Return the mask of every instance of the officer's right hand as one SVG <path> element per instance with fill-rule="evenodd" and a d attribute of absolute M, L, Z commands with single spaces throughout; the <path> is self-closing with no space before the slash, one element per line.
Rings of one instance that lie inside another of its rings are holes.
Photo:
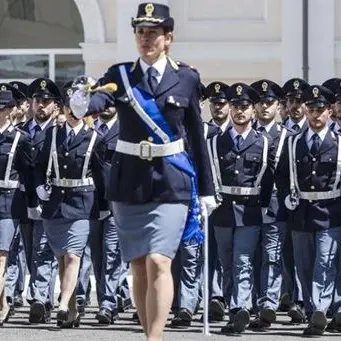
<path fill-rule="evenodd" d="M 45 189 L 44 185 L 41 185 L 36 188 L 36 192 L 40 200 L 44 201 L 48 201 L 50 198 L 50 194 Z"/>

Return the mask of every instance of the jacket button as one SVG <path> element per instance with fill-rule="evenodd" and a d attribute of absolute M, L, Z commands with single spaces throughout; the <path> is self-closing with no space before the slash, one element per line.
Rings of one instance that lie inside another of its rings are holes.
<path fill-rule="evenodd" d="M 30 148 L 32 149 L 33 152 L 35 149 L 35 147 Z"/>
<path fill-rule="evenodd" d="M 69 153 L 67 151 L 64 155 L 67 157 L 68 155 L 69 157 Z"/>
<path fill-rule="evenodd" d="M 240 159 L 240 155 L 237 155 L 236 158 L 239 159 Z"/>
<path fill-rule="evenodd" d="M 316 158 L 312 158 L 312 161 L 315 162 L 316 162 Z"/>
<path fill-rule="evenodd" d="M 61 194 L 65 194 L 65 190 L 62 189 L 61 192 Z"/>
<path fill-rule="evenodd" d="M 236 203 L 236 201 L 232 201 L 232 204 L 235 205 Z"/>
<path fill-rule="evenodd" d="M 312 175 L 316 175 L 316 171 L 312 171 Z"/>
<path fill-rule="evenodd" d="M 64 165 L 63 168 L 66 169 L 67 169 L 67 165 Z"/>
<path fill-rule="evenodd" d="M 236 170 L 235 169 L 234 174 L 238 175 L 240 173 L 238 172 L 240 171 Z"/>
<path fill-rule="evenodd" d="M 312 185 L 310 188 L 310 189 L 314 190 L 315 188 L 316 187 Z"/>
<path fill-rule="evenodd" d="M 149 136 L 147 140 L 150 142 L 154 142 L 154 138 L 150 136 Z"/>

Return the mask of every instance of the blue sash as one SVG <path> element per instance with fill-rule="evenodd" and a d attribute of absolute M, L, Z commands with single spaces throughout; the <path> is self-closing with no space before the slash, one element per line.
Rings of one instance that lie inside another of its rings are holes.
<path fill-rule="evenodd" d="M 192 162 L 186 151 L 162 158 L 181 171 L 189 175 L 191 182 L 191 198 L 189 210 L 182 238 L 182 241 L 186 243 L 197 243 L 201 244 L 204 240 L 204 235 L 201 229 L 200 218 L 200 209 L 198 197 L 197 180 L 196 172 Z M 171 141 L 175 141 L 176 139 L 168 123 L 153 99 L 151 95 L 135 87 L 131 87 L 136 100 L 151 119 L 167 134 Z M 142 121 L 149 133 L 153 138 L 155 144 L 163 144 L 163 142 L 159 136 L 146 124 Z M 131 72 L 127 70 L 128 78 Z"/>

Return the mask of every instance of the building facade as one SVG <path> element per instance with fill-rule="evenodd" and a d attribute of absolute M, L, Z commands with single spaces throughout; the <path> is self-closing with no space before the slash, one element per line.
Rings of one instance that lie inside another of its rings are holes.
<path fill-rule="evenodd" d="M 28 82 L 32 79 L 43 76 L 49 77 L 61 83 L 81 73 L 91 74 L 95 77 L 101 76 L 108 66 L 118 62 L 135 59 L 137 54 L 135 47 L 130 20 L 136 14 L 137 4 L 146 1 L 134 0 L 0 0 L 0 81 L 18 79 Z M 176 23 L 175 40 L 171 49 L 172 58 L 192 65 L 200 71 L 204 84 L 214 80 L 220 80 L 230 83 L 240 81 L 248 83 L 261 78 L 268 78 L 281 83 L 292 76 L 303 77 L 303 61 L 302 0 L 167 0 L 158 1 L 169 5 Z M 341 75 L 341 0 L 309 0 L 308 17 L 308 30 L 309 82 L 314 83 L 323 81 L 330 77 Z"/>

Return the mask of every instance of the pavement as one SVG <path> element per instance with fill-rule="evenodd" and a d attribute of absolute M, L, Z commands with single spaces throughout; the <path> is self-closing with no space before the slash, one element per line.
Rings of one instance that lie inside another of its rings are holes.
<path fill-rule="evenodd" d="M 131 320 L 133 310 L 120 314 L 120 320 L 116 321 L 115 324 L 107 327 L 98 325 L 95 316 L 98 308 L 95 303 L 87 308 L 85 317 L 81 320 L 81 324 L 80 328 L 68 330 L 56 328 L 55 313 L 53 313 L 51 323 L 44 325 L 30 325 L 28 319 L 29 307 L 27 306 L 17 309 L 17 313 L 8 320 L 0 330 L 0 341 L 91 341 L 133 341 L 146 340 L 139 325 Z M 267 332 L 255 332 L 248 330 L 240 336 L 228 336 L 219 334 L 220 329 L 226 322 L 217 323 L 211 324 L 210 329 L 211 335 L 207 336 L 203 335 L 202 323 L 199 322 L 200 314 L 196 315 L 190 328 L 186 329 L 172 329 L 167 327 L 165 332 L 164 341 L 173 341 L 177 340 L 188 341 L 198 341 L 202 340 L 213 341 L 227 340 L 237 338 L 241 341 L 271 341 L 294 340 L 301 337 L 303 328 L 307 325 L 289 325 L 289 319 L 285 313 L 279 313 L 277 320 Z M 326 333 L 320 340 L 341 340 L 341 333 L 335 334 Z M 91 294 L 91 301 L 96 303 L 95 295 Z"/>

